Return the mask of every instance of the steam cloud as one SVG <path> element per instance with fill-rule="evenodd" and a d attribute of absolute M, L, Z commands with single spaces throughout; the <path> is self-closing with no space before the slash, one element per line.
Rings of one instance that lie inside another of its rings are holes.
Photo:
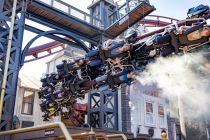
<path fill-rule="evenodd" d="M 145 71 L 141 75 L 137 76 L 137 80 L 141 81 L 141 84 L 146 85 L 156 83 L 159 89 L 161 89 L 161 93 L 165 96 L 169 97 L 170 100 L 177 100 L 177 96 L 180 95 L 183 100 L 184 108 L 184 114 L 187 120 L 191 120 L 195 119 L 206 118 L 210 120 L 210 96 L 209 81 L 210 69 L 208 61 L 200 54 L 189 54 L 182 56 L 175 56 L 167 58 L 157 58 L 155 62 L 148 65 Z M 173 104 L 177 107 L 178 109 L 177 104 Z"/>

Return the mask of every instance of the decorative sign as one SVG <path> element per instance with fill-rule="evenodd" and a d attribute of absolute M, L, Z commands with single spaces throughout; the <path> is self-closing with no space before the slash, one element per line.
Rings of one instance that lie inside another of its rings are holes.
<path fill-rule="evenodd" d="M 45 136 L 55 135 L 54 134 L 54 129 L 49 129 L 45 130 Z"/>

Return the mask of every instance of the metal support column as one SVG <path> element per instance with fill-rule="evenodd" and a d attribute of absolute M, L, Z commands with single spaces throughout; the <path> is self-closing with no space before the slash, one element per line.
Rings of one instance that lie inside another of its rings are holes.
<path fill-rule="evenodd" d="M 126 12 L 129 13 L 130 11 L 129 0 L 126 0 Z"/>
<path fill-rule="evenodd" d="M 112 91 L 107 89 L 107 90 L 101 92 L 97 92 L 89 94 L 89 111 L 88 113 L 89 123 L 91 127 L 98 128 L 105 130 L 113 130 L 117 131 L 118 129 L 118 110 L 117 112 L 118 107 L 117 91 Z"/>
<path fill-rule="evenodd" d="M 100 2 L 100 16 L 101 24 L 102 28 L 106 27 L 105 22 L 105 4 L 103 0 L 101 1 Z"/>
<path fill-rule="evenodd" d="M 123 115 L 122 116 L 122 131 L 125 132 L 131 132 L 131 113 L 129 105 L 129 101 L 130 101 L 129 95 L 130 89 L 126 89 L 129 88 L 126 84 L 122 84 L 121 87 L 121 111 Z"/>
<path fill-rule="evenodd" d="M 187 136 L 185 124 L 184 110 L 183 105 L 183 101 L 181 100 L 183 100 L 181 96 L 182 95 L 178 95 L 178 100 L 179 114 L 180 127 L 181 129 L 182 140 L 187 140 Z"/>
<path fill-rule="evenodd" d="M 14 27 L 12 39 L 12 43 L 10 54 L 8 71 L 6 85 L 3 109 L 2 113 L 3 113 L 2 119 L 0 123 L 0 131 L 5 130 L 11 130 L 12 128 L 12 117 L 14 112 L 15 100 L 17 84 L 19 71 L 20 61 L 21 51 L 23 36 L 25 20 L 26 5 L 25 1 L 21 1 L 23 2 L 18 2 L 18 5 L 17 5 L 15 18 Z M 7 49 L 8 38 L 10 29 L 10 20 L 12 13 L 12 9 L 13 1 L 1 0 L 0 1 L 0 29 L 1 27 L 0 34 L 0 51 L 1 55 L 0 56 L 0 60 L 5 60 L 6 53 Z M 0 137 L 1 140 L 5 139 L 1 137 Z"/>
<path fill-rule="evenodd" d="M 93 9 L 92 8 L 88 9 L 90 10 L 90 14 L 92 17 L 90 17 L 90 23 L 93 24 L 93 18 L 92 19 L 93 16 Z"/>

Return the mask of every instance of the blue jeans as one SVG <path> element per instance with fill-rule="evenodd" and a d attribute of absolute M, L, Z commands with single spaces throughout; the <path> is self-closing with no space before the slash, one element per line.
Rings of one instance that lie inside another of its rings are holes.
<path fill-rule="evenodd" d="M 99 54 L 99 50 L 92 50 L 86 54 L 86 57 L 91 57 L 95 56 Z"/>
<path fill-rule="evenodd" d="M 91 67 L 98 66 L 102 64 L 102 61 L 99 59 L 94 60 L 90 61 L 90 63 L 88 65 Z"/>

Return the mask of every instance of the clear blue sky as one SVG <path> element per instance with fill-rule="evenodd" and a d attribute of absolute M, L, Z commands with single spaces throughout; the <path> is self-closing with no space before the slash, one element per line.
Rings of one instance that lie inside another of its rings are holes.
<path fill-rule="evenodd" d="M 187 17 L 187 12 L 189 8 L 199 5 L 199 4 L 210 5 L 210 0 L 150 0 L 150 3 L 155 6 L 157 10 L 154 12 L 152 14 L 170 17 L 179 19 L 183 19 Z M 21 73 L 33 75 L 38 78 L 40 78 L 41 74 L 46 72 L 46 65 L 45 63 L 53 57 L 49 57 L 44 59 L 25 64 L 21 71 Z M 91 4 L 92 0 L 62 0 L 84 11 L 88 12 L 87 7 L 88 6 Z M 24 47 L 35 35 L 35 34 L 25 31 L 24 35 L 23 46 Z M 44 37 L 39 39 L 32 45 L 35 46 L 46 43 L 50 41 L 52 41 Z M 44 27 L 42 27 L 39 25 L 34 25 L 36 24 L 30 22 L 29 24 L 35 24 L 33 25 L 38 26 L 44 30 L 51 30 Z"/>
<path fill-rule="evenodd" d="M 189 8 L 194 7 L 200 4 L 207 5 L 209 5 L 210 7 L 210 0 L 150 0 L 150 3 L 155 6 L 157 10 L 151 14 L 154 14 L 164 16 L 166 16 L 174 18 L 183 19 L 187 17 L 187 12 Z"/>
<path fill-rule="evenodd" d="M 155 6 L 157 10 L 152 14 L 157 14 L 159 15 L 172 17 L 182 19 L 186 17 L 187 10 L 192 7 L 199 5 L 199 4 L 210 5 L 210 0 L 150 0 L 150 3 Z M 62 0 L 69 3 L 73 5 L 78 8 L 85 10 L 83 11 L 88 11 L 86 7 L 91 4 L 92 0 Z M 113 0 L 116 1 L 120 1 L 118 0 Z M 125 0 L 121 0 L 123 1 Z"/>

